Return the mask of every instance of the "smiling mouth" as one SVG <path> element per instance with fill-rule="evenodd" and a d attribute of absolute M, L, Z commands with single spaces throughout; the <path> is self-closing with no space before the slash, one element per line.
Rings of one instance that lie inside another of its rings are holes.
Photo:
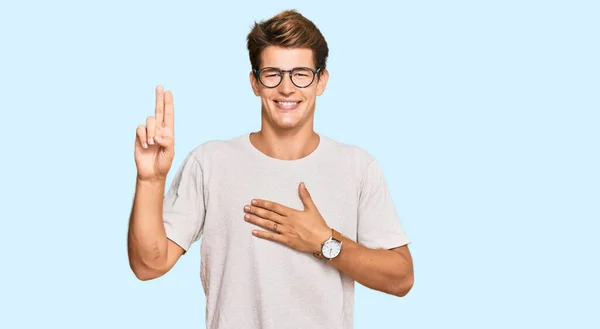
<path fill-rule="evenodd" d="M 296 109 L 301 102 L 302 101 L 280 101 L 276 100 L 274 101 L 278 108 L 284 110 L 291 110 Z"/>

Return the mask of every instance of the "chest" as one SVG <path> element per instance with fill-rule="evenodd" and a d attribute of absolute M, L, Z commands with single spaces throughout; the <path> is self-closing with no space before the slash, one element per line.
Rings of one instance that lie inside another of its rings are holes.
<path fill-rule="evenodd" d="M 275 168 L 249 164 L 245 165 L 222 163 L 211 168 L 204 182 L 204 188 L 206 216 L 204 226 L 204 234 L 207 238 L 213 235 L 226 235 L 234 238 L 247 239 L 252 228 L 243 219 L 244 214 L 243 207 L 249 204 L 253 197 L 275 202 L 288 207 L 299 210 L 304 209 L 299 193 L 299 184 L 304 181 L 313 201 L 329 226 L 336 229 L 346 236 L 355 238 L 357 225 L 358 189 L 359 184 L 353 169 L 349 166 L 339 165 L 335 166 L 323 164 L 319 165 Z"/>

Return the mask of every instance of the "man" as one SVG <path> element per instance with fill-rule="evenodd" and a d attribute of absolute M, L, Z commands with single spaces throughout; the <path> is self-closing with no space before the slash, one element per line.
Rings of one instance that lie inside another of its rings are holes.
<path fill-rule="evenodd" d="M 131 268 L 140 280 L 151 280 L 167 273 L 192 244 L 201 238 L 201 279 L 206 297 L 206 327 L 211 329 L 236 328 L 252 329 L 291 328 L 353 328 L 354 282 L 388 294 L 405 297 L 413 285 L 413 267 L 408 245 L 409 241 L 400 223 L 382 172 L 376 160 L 367 152 L 355 146 L 343 144 L 313 130 L 316 97 L 324 92 L 329 74 L 326 68 L 328 45 L 316 26 L 296 11 L 285 11 L 271 19 L 255 24 L 247 40 L 252 69 L 250 80 L 254 94 L 262 99 L 261 130 L 226 140 L 213 140 L 203 143 L 186 155 L 165 197 L 165 183 L 174 155 L 174 107 L 172 94 L 157 86 L 155 115 L 138 127 L 135 145 L 135 160 L 138 174 L 128 237 L 128 251 Z"/>

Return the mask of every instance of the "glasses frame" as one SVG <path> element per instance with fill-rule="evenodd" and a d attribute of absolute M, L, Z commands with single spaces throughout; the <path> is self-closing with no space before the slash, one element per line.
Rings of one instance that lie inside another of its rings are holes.
<path fill-rule="evenodd" d="M 296 67 L 290 70 L 284 70 L 274 67 L 265 67 L 261 69 L 253 69 L 255 76 L 260 83 L 265 87 L 270 89 L 278 87 L 283 81 L 285 73 L 288 73 L 290 80 L 295 87 L 299 88 L 306 88 L 312 85 L 315 79 L 318 75 L 321 70 L 321 68 L 316 69 L 316 70 L 309 67 Z M 310 83 L 305 86 L 300 86 L 293 82 L 292 73 L 293 72 L 301 69 L 307 69 L 313 72 L 313 77 Z M 278 71 L 280 76 L 280 80 L 278 84 L 274 86 L 268 86 L 264 84 L 260 78 L 260 74 L 267 69 L 272 69 Z"/>

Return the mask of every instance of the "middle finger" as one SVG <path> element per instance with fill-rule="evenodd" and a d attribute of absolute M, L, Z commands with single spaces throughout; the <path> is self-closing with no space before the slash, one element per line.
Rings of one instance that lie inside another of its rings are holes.
<path fill-rule="evenodd" d="M 265 219 L 257 216 L 256 215 L 246 214 L 244 217 L 245 221 L 259 226 L 277 233 L 282 234 L 286 232 L 286 227 L 281 224 L 274 221 Z"/>

